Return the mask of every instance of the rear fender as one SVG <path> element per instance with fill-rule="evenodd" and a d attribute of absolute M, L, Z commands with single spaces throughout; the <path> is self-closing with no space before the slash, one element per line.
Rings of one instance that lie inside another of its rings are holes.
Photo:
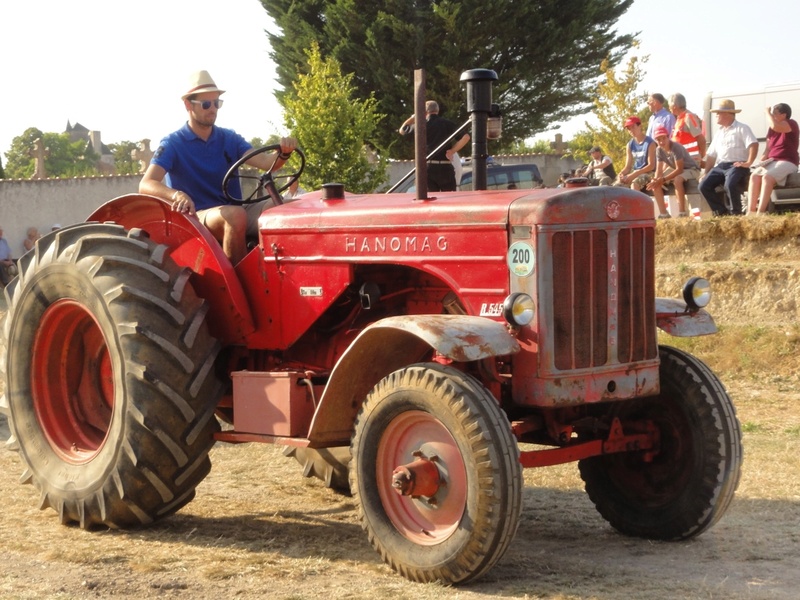
<path fill-rule="evenodd" d="M 128 229 L 139 228 L 147 232 L 152 240 L 170 247 L 170 257 L 178 264 L 188 268 L 194 273 L 191 282 L 195 292 L 209 303 L 211 316 L 207 320 L 212 334 L 226 344 L 241 343 L 255 328 L 250 306 L 236 272 L 217 241 L 196 217 L 171 210 L 171 204 L 156 197 L 138 194 L 129 194 L 113 199 L 100 207 L 86 220 L 104 222 L 114 222 Z M 249 255 L 242 262 L 248 262 Z"/>
<path fill-rule="evenodd" d="M 669 298 L 656 298 L 656 318 L 657 326 L 668 334 L 677 337 L 692 337 L 713 334 L 718 331 L 712 316 L 705 310 L 690 311 L 685 301 Z"/>
<path fill-rule="evenodd" d="M 309 436 L 312 447 L 349 442 L 357 412 L 370 390 L 385 376 L 401 368 L 424 360 L 434 351 L 456 362 L 470 362 L 490 357 L 514 354 L 520 350 L 518 342 L 509 332 L 505 324 L 480 317 L 459 315 L 412 315 L 386 318 L 371 325 L 362 331 L 340 358 L 332 372 L 311 425 Z"/>

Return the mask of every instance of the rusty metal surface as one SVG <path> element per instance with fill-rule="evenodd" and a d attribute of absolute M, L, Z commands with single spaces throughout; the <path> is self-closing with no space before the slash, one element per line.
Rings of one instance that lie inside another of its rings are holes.
<path fill-rule="evenodd" d="M 513 354 L 519 352 L 519 345 L 502 323 L 479 317 L 456 315 L 418 315 L 386 318 L 373 324 L 362 331 L 345 352 L 333 370 L 311 425 L 309 436 L 312 445 L 346 442 L 352 433 L 352 424 L 362 401 L 377 382 L 393 371 L 430 358 L 434 350 L 457 362 L 477 360 L 492 356 Z"/>
<path fill-rule="evenodd" d="M 667 298 L 656 298 L 656 318 L 658 327 L 676 337 L 692 337 L 713 334 L 718 331 L 712 316 L 706 310 L 702 309 L 691 313 L 683 300 Z"/>

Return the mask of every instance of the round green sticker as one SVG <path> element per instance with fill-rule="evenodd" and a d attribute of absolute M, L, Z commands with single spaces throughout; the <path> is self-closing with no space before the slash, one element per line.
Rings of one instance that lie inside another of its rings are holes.
<path fill-rule="evenodd" d="M 508 266 L 512 274 L 519 277 L 526 277 L 531 275 L 534 271 L 535 254 L 533 249 L 529 243 L 525 242 L 516 242 L 508 249 Z"/>

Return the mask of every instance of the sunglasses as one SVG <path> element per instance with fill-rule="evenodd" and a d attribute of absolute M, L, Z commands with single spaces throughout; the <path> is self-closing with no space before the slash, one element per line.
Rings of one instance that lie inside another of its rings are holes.
<path fill-rule="evenodd" d="M 200 106 L 203 110 L 207 110 L 213 105 L 218 109 L 222 106 L 224 101 L 221 99 L 214 100 L 206 100 L 202 101 L 196 100 L 189 100 L 194 105 Z"/>

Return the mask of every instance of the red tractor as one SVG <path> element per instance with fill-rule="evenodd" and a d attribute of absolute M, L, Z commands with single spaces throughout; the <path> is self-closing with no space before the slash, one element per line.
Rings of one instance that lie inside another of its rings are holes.
<path fill-rule="evenodd" d="M 639 192 L 609 187 L 453 192 L 426 199 L 407 194 L 352 195 L 334 184 L 263 212 L 258 241 L 243 261 L 233 266 L 204 227 L 154 198 L 134 194 L 109 201 L 85 222 L 47 234 L 19 262 L 19 275 L 5 290 L 9 310 L 3 320 L 0 365 L 6 388 L 0 403 L 24 467 L 23 481 L 39 490 L 42 508 L 52 507 L 63 521 L 88 529 L 138 527 L 174 513 L 189 502 L 210 468 L 209 452 L 216 441 L 281 443 L 305 466 L 303 471 L 352 496 L 371 544 L 394 570 L 413 581 L 465 582 L 484 574 L 501 558 L 515 535 L 522 505 L 523 468 L 577 461 L 587 492 L 602 516 L 621 533 L 663 540 L 689 539 L 715 524 L 730 504 L 739 480 L 742 459 L 741 432 L 731 400 L 719 379 L 696 357 L 657 342 L 657 327 L 677 337 L 714 333 L 714 322 L 703 308 L 710 296 L 705 279 L 691 279 L 681 300 L 655 298 L 654 267 L 655 224 L 651 200 Z M 466 72 L 473 126 L 486 124 L 485 73 Z M 478 129 L 472 152 L 480 158 L 485 142 Z"/>

